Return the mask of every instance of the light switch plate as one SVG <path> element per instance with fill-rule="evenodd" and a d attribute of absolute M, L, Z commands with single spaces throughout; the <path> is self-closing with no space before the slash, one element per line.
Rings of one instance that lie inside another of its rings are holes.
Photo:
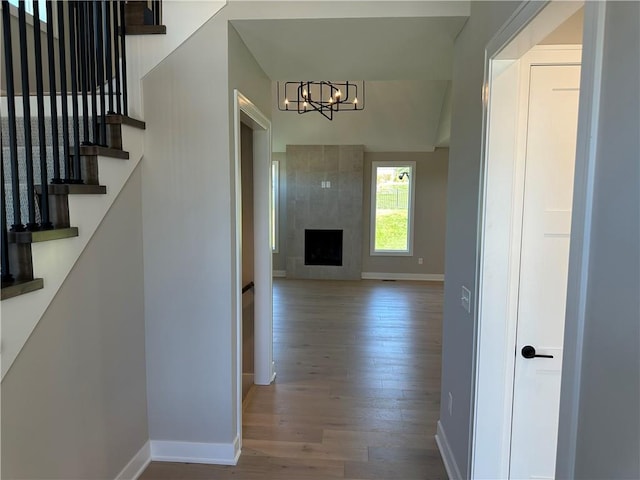
<path fill-rule="evenodd" d="M 461 305 L 466 312 L 470 314 L 471 308 L 471 293 L 469 289 L 464 286 L 462 286 L 461 301 Z"/>

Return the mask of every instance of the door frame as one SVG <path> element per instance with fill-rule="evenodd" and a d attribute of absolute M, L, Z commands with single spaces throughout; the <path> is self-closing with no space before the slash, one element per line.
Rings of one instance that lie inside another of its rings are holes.
<path fill-rule="evenodd" d="M 494 69 L 503 67 L 505 62 L 516 61 L 582 5 L 573 2 L 524 2 L 488 44 L 485 50 L 485 70 L 483 94 L 483 135 L 481 159 L 476 278 L 476 315 L 473 388 L 475 393 L 471 414 L 469 461 L 472 478 L 507 478 L 509 473 L 513 384 L 515 361 L 515 317 L 511 314 L 517 293 L 513 288 L 519 236 L 512 234 L 513 211 L 517 209 L 513 190 L 503 192 L 511 200 L 500 214 L 496 199 L 491 196 L 495 191 L 499 174 L 505 174 L 494 166 L 501 159 L 490 149 L 492 114 L 490 100 L 502 93 L 493 86 Z M 580 92 L 569 263 L 567 301 L 561 395 L 557 472 L 562 478 L 572 478 L 577 435 L 577 421 L 585 305 L 596 146 L 596 137 L 602 65 L 604 2 L 586 2 L 582 52 L 581 88 Z M 502 248 L 502 261 L 495 262 L 500 248 Z M 517 141 L 517 129 L 513 128 L 514 146 Z M 502 163 L 509 162 L 503 153 Z M 513 159 L 509 168 L 514 168 Z"/>
<path fill-rule="evenodd" d="M 273 335 L 272 254 L 270 238 L 271 178 L 271 122 L 250 100 L 238 90 L 234 88 L 234 141 L 235 227 L 234 296 L 236 352 L 235 365 L 236 387 L 236 433 L 241 448 L 242 442 L 242 237 L 242 187 L 241 164 L 241 123 L 243 122 L 253 130 L 254 214 L 254 281 L 255 285 L 254 336 L 254 383 L 260 385 L 269 385 L 275 378 L 275 367 L 273 359 Z"/>

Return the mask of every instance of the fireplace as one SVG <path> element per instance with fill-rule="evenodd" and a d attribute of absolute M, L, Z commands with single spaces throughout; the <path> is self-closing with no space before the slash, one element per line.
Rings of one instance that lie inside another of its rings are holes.
<path fill-rule="evenodd" d="M 305 265 L 343 266 L 342 256 L 343 248 L 343 230 L 315 230 L 305 229 L 305 240 L 304 249 Z"/>

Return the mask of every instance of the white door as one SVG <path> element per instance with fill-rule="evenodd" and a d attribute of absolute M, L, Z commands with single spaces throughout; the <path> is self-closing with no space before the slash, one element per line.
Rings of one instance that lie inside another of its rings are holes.
<path fill-rule="evenodd" d="M 513 410 L 510 470 L 510 479 L 539 479 L 554 478 L 555 468 L 567 279 L 574 167 L 577 126 L 580 65 L 530 65 L 529 70 L 529 88 L 522 233 Z M 537 355 L 547 355 L 553 358 L 542 357 L 524 358 L 533 354 L 531 346 Z"/>

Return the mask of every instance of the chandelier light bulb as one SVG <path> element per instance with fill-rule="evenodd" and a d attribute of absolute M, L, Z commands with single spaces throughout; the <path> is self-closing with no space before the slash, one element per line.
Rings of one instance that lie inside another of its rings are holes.
<path fill-rule="evenodd" d="M 355 99 L 354 97 L 354 102 L 352 103 L 356 104 L 358 103 L 358 101 L 357 96 Z"/>

